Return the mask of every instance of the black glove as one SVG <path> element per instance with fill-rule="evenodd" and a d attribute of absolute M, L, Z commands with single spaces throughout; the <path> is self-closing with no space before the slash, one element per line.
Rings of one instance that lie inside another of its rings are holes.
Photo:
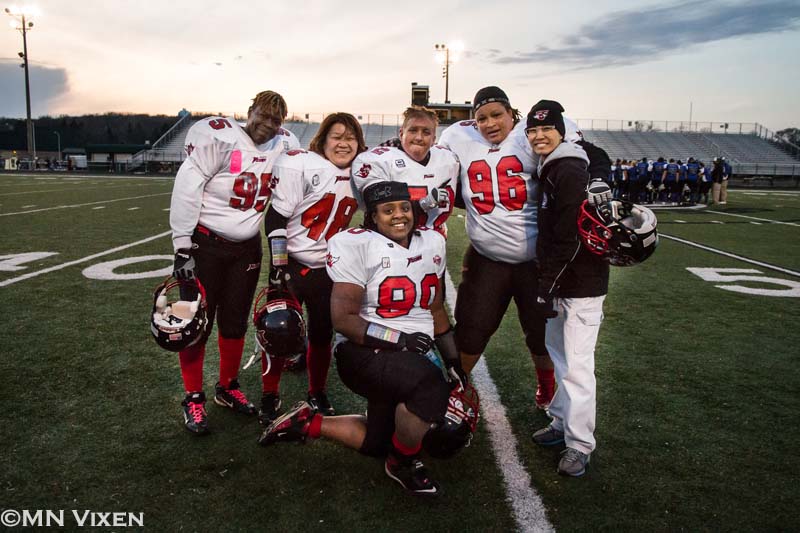
<path fill-rule="evenodd" d="M 196 265 L 190 249 L 179 249 L 175 254 L 174 260 L 173 275 L 177 280 L 192 280 L 196 278 Z"/>
<path fill-rule="evenodd" d="M 554 307 L 553 296 L 538 296 L 534 307 L 534 311 L 536 315 L 546 320 L 552 318 L 556 318 L 558 314 Z"/>
<path fill-rule="evenodd" d="M 271 287 L 279 289 L 287 289 L 287 283 L 291 276 L 286 272 L 285 272 L 283 268 L 278 267 L 272 269 L 269 274 L 269 283 Z"/>
<path fill-rule="evenodd" d="M 454 330 L 451 326 L 447 331 L 435 337 L 435 343 L 446 369 L 451 384 L 453 388 L 460 386 L 462 389 L 468 385 L 469 381 L 468 375 L 463 369 L 461 363 L 460 355 L 455 342 Z"/>
<path fill-rule="evenodd" d="M 399 348 L 409 351 L 424 354 L 431 350 L 434 344 L 434 339 L 424 333 L 418 332 L 413 333 L 402 333 L 398 343 Z"/>

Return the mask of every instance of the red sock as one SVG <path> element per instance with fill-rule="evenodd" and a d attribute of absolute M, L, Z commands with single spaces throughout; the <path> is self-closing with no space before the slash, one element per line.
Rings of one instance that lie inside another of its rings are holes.
<path fill-rule="evenodd" d="M 536 372 L 538 383 L 540 387 L 544 393 L 552 395 L 554 388 L 555 381 L 554 374 L 554 369 L 550 368 L 546 368 L 542 369 L 537 367 Z"/>
<path fill-rule="evenodd" d="M 318 413 L 313 416 L 309 426 L 308 433 L 308 437 L 315 439 L 321 437 L 321 429 L 323 418 L 324 417 Z"/>
<path fill-rule="evenodd" d="M 267 369 L 266 355 L 262 352 L 261 362 L 262 370 L 262 393 L 268 393 L 279 394 L 279 389 L 280 381 L 285 361 L 285 358 L 281 357 L 273 357 L 270 362 L 271 366 L 269 371 L 267 374 L 263 374 Z"/>
<path fill-rule="evenodd" d="M 203 366 L 205 350 L 205 343 L 200 342 L 179 352 L 179 359 L 181 371 L 185 389 L 187 393 L 194 392 L 198 392 L 203 390 Z"/>
<path fill-rule="evenodd" d="M 402 443 L 395 432 L 392 437 L 392 444 L 395 451 L 400 455 L 408 457 L 416 455 L 421 449 L 423 443 L 419 442 L 413 446 L 409 446 Z"/>
<path fill-rule="evenodd" d="M 330 343 L 318 345 L 309 343 L 307 354 L 307 363 L 309 387 L 309 393 L 313 394 L 326 390 L 327 379 L 332 357 L 331 347 Z"/>
<path fill-rule="evenodd" d="M 232 339 L 224 338 L 220 335 L 218 338 L 218 343 L 220 355 L 219 374 L 219 382 L 224 388 L 228 388 L 232 379 L 238 376 L 239 369 L 241 362 L 245 339 L 241 338 Z"/>

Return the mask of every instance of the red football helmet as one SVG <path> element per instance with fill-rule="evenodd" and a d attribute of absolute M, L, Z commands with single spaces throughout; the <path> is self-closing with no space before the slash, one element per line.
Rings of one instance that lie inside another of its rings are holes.
<path fill-rule="evenodd" d="M 612 200 L 594 207 L 584 200 L 579 211 L 578 222 L 578 232 L 585 247 L 591 252 L 607 259 L 612 266 L 630 266 L 643 262 L 653 253 L 658 244 L 657 223 L 655 214 L 648 208 L 622 200 Z"/>
<path fill-rule="evenodd" d="M 478 393 L 470 383 L 463 388 L 457 385 L 451 392 L 444 422 L 430 429 L 423 439 L 423 446 L 428 454 L 435 458 L 449 458 L 461 449 L 469 445 L 479 420 L 479 409 L 480 403 Z"/>
<path fill-rule="evenodd" d="M 206 314 L 206 295 L 203 286 L 196 278 L 191 280 L 179 280 L 170 276 L 155 289 L 153 306 L 151 316 L 151 331 L 157 343 L 163 348 L 170 351 L 178 352 L 198 342 L 202 337 L 208 321 Z M 181 294 L 175 296 L 176 291 Z"/>

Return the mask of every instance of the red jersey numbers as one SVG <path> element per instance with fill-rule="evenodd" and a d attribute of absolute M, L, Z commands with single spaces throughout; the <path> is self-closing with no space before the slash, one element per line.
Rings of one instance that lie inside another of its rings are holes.
<path fill-rule="evenodd" d="M 379 305 L 375 312 L 381 317 L 389 319 L 407 315 L 417 302 L 418 292 L 420 296 L 419 306 L 424 309 L 429 309 L 435 296 L 439 281 L 437 276 L 431 273 L 424 276 L 418 290 L 413 281 L 407 276 L 389 276 L 379 285 L 378 300 Z"/>
<path fill-rule="evenodd" d="M 470 199 L 480 215 L 491 213 L 494 209 L 497 199 L 507 211 L 514 211 L 522 209 L 527 199 L 527 189 L 525 181 L 520 175 L 523 170 L 523 165 L 516 155 L 510 155 L 502 157 L 497 163 L 494 175 L 490 166 L 485 160 L 473 161 L 467 171 L 470 189 L 474 194 Z M 498 199 L 495 198 L 494 185 L 496 179 Z"/>
<path fill-rule="evenodd" d="M 232 127 L 230 123 L 227 119 L 216 119 L 208 121 L 208 123 L 211 128 L 215 130 L 220 130 L 226 128 L 230 128 Z"/>
<path fill-rule="evenodd" d="M 243 172 L 235 179 L 233 187 L 233 197 L 229 201 L 229 207 L 243 211 L 253 208 L 259 212 L 264 211 L 272 191 L 270 190 L 271 173 L 262 173 L 258 179 L 253 172 Z"/>
<path fill-rule="evenodd" d="M 301 220 L 301 224 L 308 229 L 307 238 L 317 241 L 320 237 L 327 226 L 327 230 L 324 236 L 326 240 L 348 226 L 357 208 L 357 202 L 353 198 L 347 197 L 343 197 L 339 202 L 334 215 L 329 224 L 327 224 L 336 202 L 336 195 L 333 193 L 326 193 L 321 199 L 306 210 L 302 215 Z"/>

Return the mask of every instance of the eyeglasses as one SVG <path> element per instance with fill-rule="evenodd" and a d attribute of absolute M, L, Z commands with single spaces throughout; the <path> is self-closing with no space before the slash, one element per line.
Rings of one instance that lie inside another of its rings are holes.
<path fill-rule="evenodd" d="M 525 129 L 525 133 L 529 136 L 533 134 L 545 134 L 556 130 L 556 127 L 552 125 L 547 125 L 543 126 L 533 127 Z"/>

